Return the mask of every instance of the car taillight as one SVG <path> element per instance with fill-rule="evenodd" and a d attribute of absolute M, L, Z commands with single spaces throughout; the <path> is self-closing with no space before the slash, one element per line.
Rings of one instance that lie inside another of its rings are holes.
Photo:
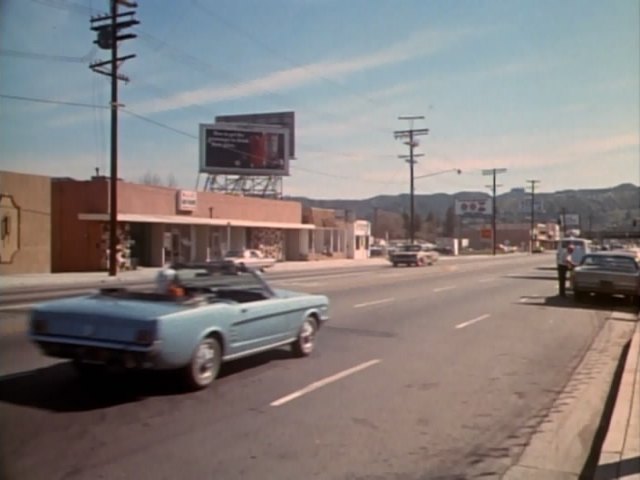
<path fill-rule="evenodd" d="M 32 332 L 36 334 L 46 334 L 47 332 L 47 324 L 46 320 L 39 318 L 38 319 L 34 319 L 32 323 Z"/>
<path fill-rule="evenodd" d="M 150 328 L 143 328 L 136 331 L 135 341 L 136 343 L 145 345 L 149 345 L 153 343 L 155 339 L 155 330 Z"/>

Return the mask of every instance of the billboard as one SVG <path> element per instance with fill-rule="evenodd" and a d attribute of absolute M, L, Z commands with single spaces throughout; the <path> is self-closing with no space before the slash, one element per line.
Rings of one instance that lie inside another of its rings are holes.
<path fill-rule="evenodd" d="M 479 215 L 488 215 L 492 214 L 492 200 L 489 198 L 485 199 L 456 200 L 455 201 L 455 214 L 458 215 L 474 214 Z"/>
<path fill-rule="evenodd" d="M 221 123 L 215 124 L 200 124 L 200 172 L 209 174 L 270 175 L 289 175 L 288 129 L 276 126 Z"/>
<path fill-rule="evenodd" d="M 560 220 L 561 224 L 565 227 L 580 227 L 580 218 L 579 214 L 568 213 L 564 214 L 560 213 Z"/>
<path fill-rule="evenodd" d="M 519 210 L 522 213 L 531 213 L 531 198 L 520 201 Z M 535 199 L 533 207 L 534 207 L 534 213 L 545 213 L 546 211 L 544 207 L 544 202 L 540 199 Z"/>
<path fill-rule="evenodd" d="M 295 114 L 292 110 L 285 112 L 277 112 L 250 114 L 228 115 L 215 116 L 215 123 L 253 124 L 279 126 L 287 129 L 289 133 L 289 159 L 295 159 Z"/>

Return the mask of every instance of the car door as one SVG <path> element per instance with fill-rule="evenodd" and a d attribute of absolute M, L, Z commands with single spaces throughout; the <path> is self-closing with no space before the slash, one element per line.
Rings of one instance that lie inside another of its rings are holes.
<path fill-rule="evenodd" d="M 240 354 L 262 349 L 288 340 L 288 313 L 286 299 L 268 298 L 267 299 L 237 304 L 235 308 L 236 312 L 230 326 L 230 345 L 232 354 Z"/>

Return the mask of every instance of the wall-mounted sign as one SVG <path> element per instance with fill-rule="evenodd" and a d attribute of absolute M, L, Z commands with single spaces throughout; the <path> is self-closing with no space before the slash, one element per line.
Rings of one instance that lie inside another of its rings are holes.
<path fill-rule="evenodd" d="M 179 190 L 177 193 L 177 211 L 195 211 L 197 207 L 197 192 L 188 190 Z"/>

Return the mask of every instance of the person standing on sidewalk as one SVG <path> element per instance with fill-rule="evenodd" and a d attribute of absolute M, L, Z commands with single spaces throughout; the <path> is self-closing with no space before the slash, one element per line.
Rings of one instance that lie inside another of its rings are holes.
<path fill-rule="evenodd" d="M 558 256 L 557 266 L 559 287 L 559 295 L 562 297 L 566 297 L 566 288 L 567 272 L 572 271 L 576 264 L 573 259 L 574 246 L 571 244 L 569 244 L 564 255 L 560 252 Z"/>

